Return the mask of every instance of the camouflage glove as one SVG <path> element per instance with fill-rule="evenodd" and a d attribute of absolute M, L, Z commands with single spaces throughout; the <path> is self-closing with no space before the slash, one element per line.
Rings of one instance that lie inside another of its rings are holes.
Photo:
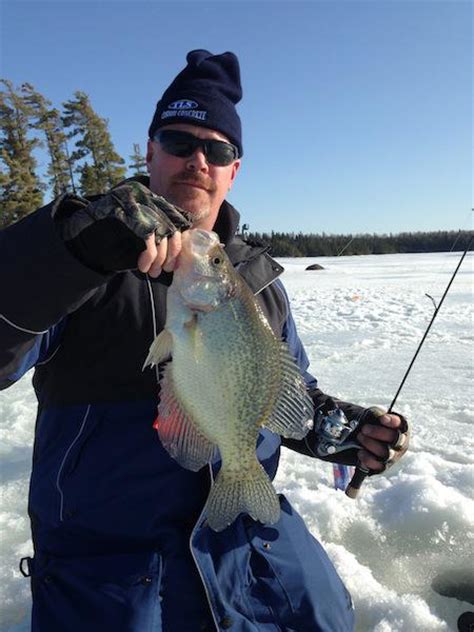
<path fill-rule="evenodd" d="M 62 218 L 57 218 L 57 225 L 62 238 L 69 249 L 79 260 L 92 269 L 102 273 L 115 272 L 136 269 L 138 257 L 146 248 L 145 240 L 154 233 L 157 243 L 176 232 L 190 228 L 191 222 L 188 214 L 151 191 L 139 182 L 130 180 L 122 183 L 98 199 Z"/>
<path fill-rule="evenodd" d="M 394 464 L 404 455 L 407 450 L 409 445 L 410 433 L 407 421 L 403 416 L 391 410 L 390 414 L 397 415 L 401 420 L 401 426 L 395 430 L 397 434 L 395 441 L 386 444 L 386 457 L 379 457 L 380 462 L 384 465 L 383 469 L 377 472 L 370 471 L 369 476 L 379 474 L 385 471 Z M 368 424 L 379 426 L 381 424 L 378 418 L 387 413 L 383 409 L 374 406 L 365 410 L 360 423 L 357 429 L 357 433 L 363 425 Z"/>

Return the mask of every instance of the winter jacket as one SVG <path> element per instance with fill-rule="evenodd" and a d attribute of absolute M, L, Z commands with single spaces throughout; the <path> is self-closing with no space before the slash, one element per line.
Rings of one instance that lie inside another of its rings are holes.
<path fill-rule="evenodd" d="M 38 408 L 29 501 L 35 558 L 24 561 L 22 569 L 31 579 L 33 599 L 32 626 L 33 632 L 193 632 L 230 629 L 236 632 L 319 631 L 345 632 L 353 629 L 353 609 L 349 595 L 320 544 L 311 535 L 299 515 L 284 496 L 280 496 L 282 515 L 277 525 L 265 526 L 243 514 L 221 534 L 208 529 L 203 508 L 218 462 L 195 473 L 182 468 L 167 454 L 152 426 L 158 399 L 157 372 L 151 369 L 141 371 L 149 346 L 165 322 L 165 295 L 173 275 L 165 273 L 155 280 L 137 271 L 106 275 L 88 269 L 67 250 L 55 227 L 55 217 L 87 203 L 84 199 L 65 195 L 0 233 L 1 290 L 0 295 L 0 384 L 4 389 L 34 366 L 33 383 L 38 400 Z M 230 258 L 255 293 L 276 334 L 286 339 L 315 399 L 322 396 L 308 370 L 308 361 L 292 318 L 284 288 L 278 278 L 283 268 L 262 247 L 248 244 L 235 235 L 239 216 L 229 204 L 223 203 L 216 226 Z M 259 435 L 257 455 L 272 479 L 278 467 L 281 438 L 265 429 Z M 290 447 L 312 454 L 310 439 Z"/>

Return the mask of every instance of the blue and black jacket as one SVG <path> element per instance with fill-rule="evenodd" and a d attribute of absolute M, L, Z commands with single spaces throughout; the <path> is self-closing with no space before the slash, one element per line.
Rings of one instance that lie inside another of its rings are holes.
<path fill-rule="evenodd" d="M 230 629 L 236 632 L 319 631 L 345 632 L 353 629 L 352 601 L 326 554 L 285 497 L 281 496 L 281 520 L 269 528 L 243 515 L 220 534 L 209 530 L 202 512 L 217 464 L 195 473 L 180 467 L 166 452 L 152 426 L 158 399 L 157 375 L 154 369 L 141 370 L 150 344 L 165 324 L 165 295 L 173 275 L 165 273 L 155 280 L 137 271 L 105 275 L 87 268 L 68 251 L 55 228 L 56 215 L 88 203 L 85 199 L 65 195 L 0 233 L 0 386 L 6 388 L 34 366 L 33 384 L 38 400 L 38 408 L 29 501 L 35 555 L 27 563 L 33 594 L 32 628 L 34 632 L 198 632 Z M 307 372 L 308 360 L 294 325 L 285 291 L 278 278 L 283 268 L 262 247 L 248 244 L 235 235 L 239 216 L 229 204 L 223 203 L 215 229 L 226 246 L 229 257 L 255 293 L 276 334 L 286 339 L 318 406 L 326 397 L 318 390 L 316 380 Z M 264 429 L 258 440 L 258 456 L 271 478 L 276 475 L 282 438 Z M 292 448 L 311 455 L 311 435 L 303 442 L 287 442 Z"/>

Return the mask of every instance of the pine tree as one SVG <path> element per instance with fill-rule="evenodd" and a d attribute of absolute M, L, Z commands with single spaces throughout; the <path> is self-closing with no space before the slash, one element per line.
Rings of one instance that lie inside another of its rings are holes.
<path fill-rule="evenodd" d="M 31 84 L 26 83 L 21 86 L 26 101 L 32 107 L 35 113 L 35 119 L 31 127 L 42 130 L 46 138 L 46 144 L 50 158 L 47 173 L 50 179 L 49 184 L 55 197 L 65 192 L 75 190 L 71 163 L 68 155 L 66 135 L 63 130 L 61 118 L 59 111 L 51 106 L 51 102 L 37 92 Z"/>
<path fill-rule="evenodd" d="M 100 177 L 97 170 L 91 165 L 86 161 L 80 168 L 81 177 L 80 175 L 80 188 L 84 195 L 91 194 L 101 189 Z"/>
<path fill-rule="evenodd" d="M 132 176 L 138 176 L 147 174 L 146 165 L 146 157 L 141 154 L 140 145 L 134 142 L 133 147 L 133 154 L 129 156 L 132 162 L 129 164 L 129 168 L 132 169 Z"/>
<path fill-rule="evenodd" d="M 33 151 L 39 144 L 38 139 L 28 137 L 30 121 L 34 113 L 31 107 L 15 89 L 11 81 L 2 79 L 0 83 L 3 87 L 0 91 L 0 159 L 1 163 L 0 180 L 1 189 L 0 196 L 0 227 L 5 227 L 28 214 L 41 205 L 43 198 L 42 191 L 43 187 L 35 171 L 37 166 Z"/>
<path fill-rule="evenodd" d="M 79 136 L 75 143 L 76 150 L 71 154 L 72 161 L 79 161 L 89 157 L 93 163 L 83 162 L 76 167 L 76 172 L 81 173 L 80 184 L 81 193 L 85 195 L 104 193 L 125 177 L 124 161 L 115 151 L 108 129 L 108 122 L 96 114 L 91 105 L 88 97 L 84 92 L 78 91 L 74 93 L 75 98 L 64 103 L 64 110 L 63 123 L 66 128 L 72 128 L 68 134 L 68 138 Z"/>

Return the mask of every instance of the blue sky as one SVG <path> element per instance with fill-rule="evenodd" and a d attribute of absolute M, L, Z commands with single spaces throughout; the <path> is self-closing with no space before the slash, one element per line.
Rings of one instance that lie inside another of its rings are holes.
<path fill-rule="evenodd" d="M 231 50 L 240 57 L 244 97 L 238 108 L 244 125 L 244 162 L 229 200 L 241 211 L 242 219 L 255 231 L 271 230 L 336 233 L 389 232 L 469 228 L 472 203 L 472 7 L 471 2 L 442 0 L 254 1 L 135 2 L 115 0 L 87 2 L 1 1 L 1 75 L 18 85 L 29 81 L 58 108 L 79 89 L 89 94 L 94 109 L 109 121 L 109 128 L 118 153 L 127 159 L 135 142 L 145 149 L 147 129 L 157 101 L 175 74 L 183 68 L 187 51 L 203 47 L 215 53 Z"/>

